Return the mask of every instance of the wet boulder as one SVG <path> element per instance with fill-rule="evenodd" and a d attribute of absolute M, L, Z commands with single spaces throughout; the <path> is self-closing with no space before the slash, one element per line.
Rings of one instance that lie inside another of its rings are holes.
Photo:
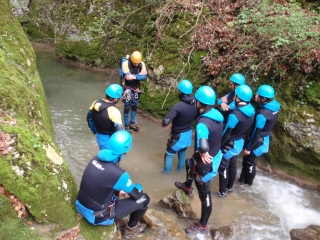
<path fill-rule="evenodd" d="M 212 229 L 210 230 L 210 234 L 213 240 L 214 239 L 228 239 L 230 238 L 232 234 L 232 230 L 231 230 L 230 226 L 223 226 L 223 227 L 216 229 Z"/>
<path fill-rule="evenodd" d="M 303 229 L 294 229 L 290 230 L 290 236 L 291 240 L 320 240 L 320 225 L 309 225 L 307 228 Z"/>
<path fill-rule="evenodd" d="M 177 214 L 178 217 L 182 219 L 188 219 L 195 220 L 196 218 L 196 214 L 192 209 L 190 203 L 190 198 L 186 196 L 186 195 L 182 190 L 178 190 L 178 191 L 172 193 L 166 197 L 160 200 L 159 203 L 162 206 L 169 209 Z M 191 196 L 192 200 L 193 196 Z"/>

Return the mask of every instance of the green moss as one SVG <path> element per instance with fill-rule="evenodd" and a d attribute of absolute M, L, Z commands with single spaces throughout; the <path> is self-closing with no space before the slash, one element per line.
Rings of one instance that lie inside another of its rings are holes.
<path fill-rule="evenodd" d="M 106 239 L 104 240 L 110 239 L 110 235 L 114 232 L 115 226 L 116 225 L 106 226 L 94 226 L 90 224 L 84 219 L 82 219 L 80 224 L 81 228 L 80 234 L 86 239 Z"/>
<path fill-rule="evenodd" d="M 16 18 L 12 14 L 5 0 L 0 0 L 0 28 L 3 33 L 0 37 L 0 100 L 0 123 L 0 131 L 7 133 L 14 142 L 11 146 L 13 150 L 6 156 L 0 154 L 0 174 L 1 184 L 24 203 L 37 222 L 52 222 L 57 223 L 57 230 L 74 227 L 77 223 L 76 212 L 73 204 L 77 193 L 76 183 L 65 161 L 60 165 L 53 163 L 47 156 L 47 152 L 41 147 L 51 145 L 57 153 L 61 152 L 54 143 L 53 132 L 50 115 L 40 77 L 36 68 L 35 54 L 29 41 Z M 15 239 L 25 239 L 19 237 Z M 31 237 L 27 239 L 35 239 Z"/>
<path fill-rule="evenodd" d="M 0 195 L 0 230 L 1 234 L 0 236 L 0 240 L 14 240 L 19 239 L 24 240 L 35 239 L 39 239 L 41 238 L 37 237 L 27 224 L 24 223 L 22 219 L 18 218 L 17 219 L 17 214 L 13 209 L 11 205 L 10 199 L 1 194 Z"/>

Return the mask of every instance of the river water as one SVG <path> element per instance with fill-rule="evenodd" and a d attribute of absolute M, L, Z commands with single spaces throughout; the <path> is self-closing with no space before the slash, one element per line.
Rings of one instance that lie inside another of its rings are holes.
<path fill-rule="evenodd" d="M 241 188 L 235 184 L 233 193 L 224 198 L 212 197 L 213 209 L 209 222 L 210 228 L 218 228 L 224 226 L 231 226 L 234 235 L 228 239 L 290 239 L 289 231 L 294 228 L 304 228 L 311 224 L 320 224 L 320 190 L 306 189 L 278 179 L 259 170 L 252 188 Z M 111 83 L 118 83 L 118 76 L 115 71 L 105 72 L 96 71 L 62 63 L 55 58 L 54 49 L 34 45 L 37 58 L 37 65 L 43 84 L 51 114 L 57 145 L 61 148 L 78 186 L 84 169 L 92 157 L 99 151 L 93 135 L 87 125 L 86 118 L 88 108 L 95 99 L 104 98 L 106 86 Z M 178 173 L 174 171 L 177 163 L 176 157 L 173 164 L 173 171 L 168 175 L 162 175 L 163 163 L 163 157 L 166 146 L 166 141 L 169 132 L 162 129 L 160 123 L 138 114 L 137 121 L 140 126 L 140 132 L 132 132 L 133 140 L 133 148 L 119 165 L 129 173 L 133 182 L 142 184 L 144 190 L 151 198 L 150 208 L 167 211 L 163 209 L 157 204 L 159 200 L 176 190 L 174 181 L 185 181 L 185 173 Z M 196 191 L 195 196 L 191 203 L 195 212 L 200 213 L 200 203 Z M 218 180 L 216 176 L 211 183 L 211 191 L 215 193 L 218 189 Z M 177 220 L 178 224 L 182 227 L 189 225 L 187 221 Z M 209 235 L 198 235 L 196 239 L 210 239 Z M 123 105 L 120 101 L 116 106 L 122 111 Z M 241 165 L 240 157 L 238 163 L 238 172 Z M 191 148 L 187 151 L 191 156 Z"/>

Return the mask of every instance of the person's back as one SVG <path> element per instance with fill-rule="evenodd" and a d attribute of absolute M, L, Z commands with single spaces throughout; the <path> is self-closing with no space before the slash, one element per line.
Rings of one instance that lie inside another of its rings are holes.
<path fill-rule="evenodd" d="M 174 157 L 177 152 L 178 154 L 178 164 L 177 171 L 180 172 L 184 169 L 185 161 L 185 157 L 187 149 L 192 143 L 192 122 L 196 116 L 197 112 L 195 104 L 195 98 L 191 95 L 193 88 L 192 83 L 188 80 L 181 80 L 178 85 L 178 94 L 180 101 L 173 106 L 168 113 L 164 118 L 162 123 L 162 127 L 167 130 L 171 129 L 170 136 L 167 143 L 167 146 L 164 158 L 164 168 L 163 173 L 166 174 L 170 173 L 172 166 L 172 162 Z"/>
<path fill-rule="evenodd" d="M 106 92 L 106 99 L 99 99 L 93 102 L 89 108 L 86 120 L 90 129 L 92 133 L 96 135 L 96 139 L 100 150 L 105 149 L 109 140 L 110 136 L 117 131 L 124 129 L 122 123 L 122 118 L 119 110 L 115 106 L 117 102 L 118 102 L 122 95 L 122 87 L 118 84 L 112 84 L 107 87 Z"/>
<path fill-rule="evenodd" d="M 210 180 L 217 175 L 219 165 L 222 157 L 222 153 L 220 149 L 223 127 L 223 116 L 219 111 L 213 108 L 216 99 L 216 95 L 213 89 L 207 86 L 202 86 L 197 91 L 195 95 L 196 101 L 196 106 L 199 111 L 199 116 L 197 120 L 195 139 L 195 150 L 193 156 L 186 160 L 186 182 L 175 182 L 175 186 L 179 189 L 183 190 L 189 197 L 193 193 L 192 183 L 194 181 L 198 191 L 201 204 L 201 218 L 191 226 L 185 229 L 186 234 L 206 233 L 208 230 L 208 220 L 212 211 L 212 204 L 210 188 Z"/>

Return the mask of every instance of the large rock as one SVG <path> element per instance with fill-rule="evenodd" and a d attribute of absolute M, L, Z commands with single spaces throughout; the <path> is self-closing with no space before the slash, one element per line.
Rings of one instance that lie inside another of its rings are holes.
<path fill-rule="evenodd" d="M 77 221 L 74 203 L 77 192 L 77 187 L 66 162 L 63 157 L 60 149 L 55 145 L 50 115 L 40 77 L 36 67 L 36 57 L 32 47 L 19 22 L 13 15 L 6 0 L 0 0 L 0 29 L 1 33 L 0 42 L 0 114 L 1 151 L 0 158 L 0 184 L 24 204 L 35 221 L 39 223 L 56 223 L 56 231 L 73 227 L 77 225 Z M 6 216 L 0 215 L 0 222 L 7 222 Z M 2 232 L 2 237 L 6 238 L 4 234 L 10 234 L 10 232 Z"/>
<path fill-rule="evenodd" d="M 304 229 L 294 229 L 290 230 L 290 234 L 291 240 L 320 240 L 320 226 L 318 225 L 311 225 Z"/>

